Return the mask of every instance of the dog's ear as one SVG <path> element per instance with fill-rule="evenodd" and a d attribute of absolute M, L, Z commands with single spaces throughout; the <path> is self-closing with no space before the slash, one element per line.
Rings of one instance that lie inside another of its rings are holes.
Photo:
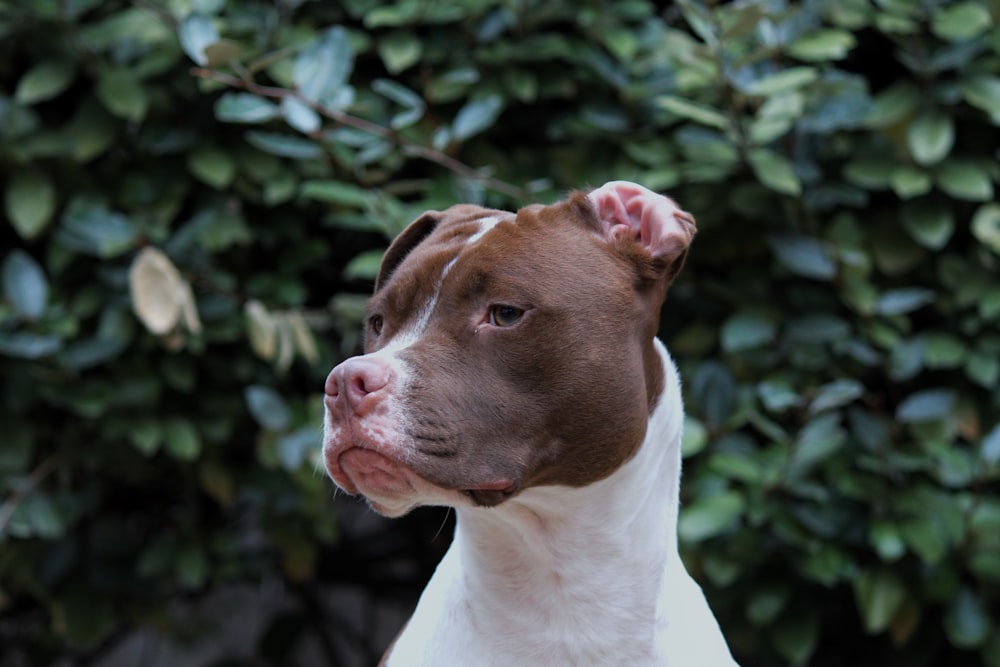
<path fill-rule="evenodd" d="M 407 255 L 422 241 L 431 234 L 444 215 L 437 211 L 427 211 L 422 214 L 405 228 L 393 241 L 383 256 L 375 285 L 375 293 L 381 288 Z"/>
<path fill-rule="evenodd" d="M 679 208 L 673 200 L 637 184 L 625 181 L 612 181 L 590 192 L 587 196 L 596 210 L 600 225 L 600 233 L 610 241 L 615 242 L 621 239 L 631 240 L 653 260 L 649 268 L 671 281 L 682 267 L 690 244 L 696 232 L 695 220 L 691 214 Z"/>

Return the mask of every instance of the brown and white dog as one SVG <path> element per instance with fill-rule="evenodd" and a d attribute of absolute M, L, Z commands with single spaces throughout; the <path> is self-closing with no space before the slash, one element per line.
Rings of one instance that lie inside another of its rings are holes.
<path fill-rule="evenodd" d="M 667 288 L 680 269 L 695 231 L 694 219 L 671 200 L 632 183 L 618 181 L 551 205 L 532 205 L 513 213 L 462 204 L 422 215 L 395 240 L 384 257 L 365 321 L 365 354 L 337 365 L 326 379 L 324 453 L 329 476 L 348 494 L 362 494 L 377 512 L 394 518 L 421 504 L 453 506 L 458 521 L 453 542 L 421 597 L 415 612 L 382 661 L 389 666 L 584 665 L 703 667 L 735 664 L 703 594 L 679 560 L 676 534 L 683 412 L 677 372 L 664 346 L 655 337 Z"/>

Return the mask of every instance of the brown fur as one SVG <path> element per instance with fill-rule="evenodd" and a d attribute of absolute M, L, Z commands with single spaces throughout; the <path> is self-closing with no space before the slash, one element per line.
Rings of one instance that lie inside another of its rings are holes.
<path fill-rule="evenodd" d="M 596 210 L 584 193 L 574 193 L 566 201 L 550 206 L 530 206 L 518 211 L 516 222 L 502 221 L 489 234 L 489 243 L 466 244 L 483 216 L 508 214 L 463 204 L 421 216 L 393 243 L 385 257 L 369 309 L 366 351 L 373 352 L 412 322 L 441 284 L 437 305 L 421 338 L 401 353 L 417 378 L 401 398 L 413 418 L 409 433 L 419 453 L 411 465 L 415 473 L 444 488 L 464 490 L 479 505 L 497 505 L 519 489 L 537 485 L 584 486 L 607 476 L 633 455 L 643 440 L 648 416 L 663 388 L 663 376 L 653 342 L 666 289 L 683 261 L 689 237 L 656 258 L 632 238 L 604 239 Z M 514 327 L 490 326 L 487 313 L 494 305 L 510 305 L 525 311 Z M 510 490 L 475 490 L 479 485 L 499 479 L 511 479 Z M 446 265 L 458 257 L 444 281 L 439 281 Z M 575 341 L 573 354 L 564 352 L 565 341 Z M 635 323 L 623 331 L 621 321 Z"/>

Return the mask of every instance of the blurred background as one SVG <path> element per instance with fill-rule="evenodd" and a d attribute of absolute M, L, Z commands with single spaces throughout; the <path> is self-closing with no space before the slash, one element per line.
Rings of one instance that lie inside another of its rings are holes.
<path fill-rule="evenodd" d="M 421 211 L 463 201 L 510 209 L 623 178 L 669 193 L 698 218 L 699 233 L 681 277 L 670 292 L 661 332 L 682 370 L 687 408 L 681 542 L 687 565 L 704 587 L 738 658 L 746 665 L 1000 665 L 1000 125 L 1000 3 L 995 0 L 504 1 L 0 0 L 0 384 L 0 665 L 7 666 L 372 666 L 409 611 L 452 534 L 447 512 L 427 509 L 390 523 L 334 490 L 319 461 L 323 379 L 334 363 L 359 350 L 357 328 L 382 250 Z"/>

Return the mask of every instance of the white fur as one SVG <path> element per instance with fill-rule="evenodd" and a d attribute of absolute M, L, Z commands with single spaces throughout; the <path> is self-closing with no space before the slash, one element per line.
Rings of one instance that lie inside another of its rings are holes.
<path fill-rule="evenodd" d="M 470 236 L 467 241 L 468 246 L 476 243 L 499 223 L 503 220 L 514 220 L 515 216 L 509 215 L 504 217 L 492 216 L 481 218 L 478 222 L 480 226 L 479 230 Z"/>
<path fill-rule="evenodd" d="M 532 487 L 497 508 L 457 507 L 457 526 L 453 542 L 420 599 L 416 611 L 391 651 L 388 667 L 483 667 L 588 665 L 698 667 L 723 667 L 735 664 L 699 586 L 689 577 L 678 555 L 676 533 L 681 456 L 680 447 L 683 413 L 676 370 L 664 346 L 656 341 L 665 367 L 665 388 L 650 421 L 645 439 L 636 456 L 607 478 L 584 488 Z"/>

